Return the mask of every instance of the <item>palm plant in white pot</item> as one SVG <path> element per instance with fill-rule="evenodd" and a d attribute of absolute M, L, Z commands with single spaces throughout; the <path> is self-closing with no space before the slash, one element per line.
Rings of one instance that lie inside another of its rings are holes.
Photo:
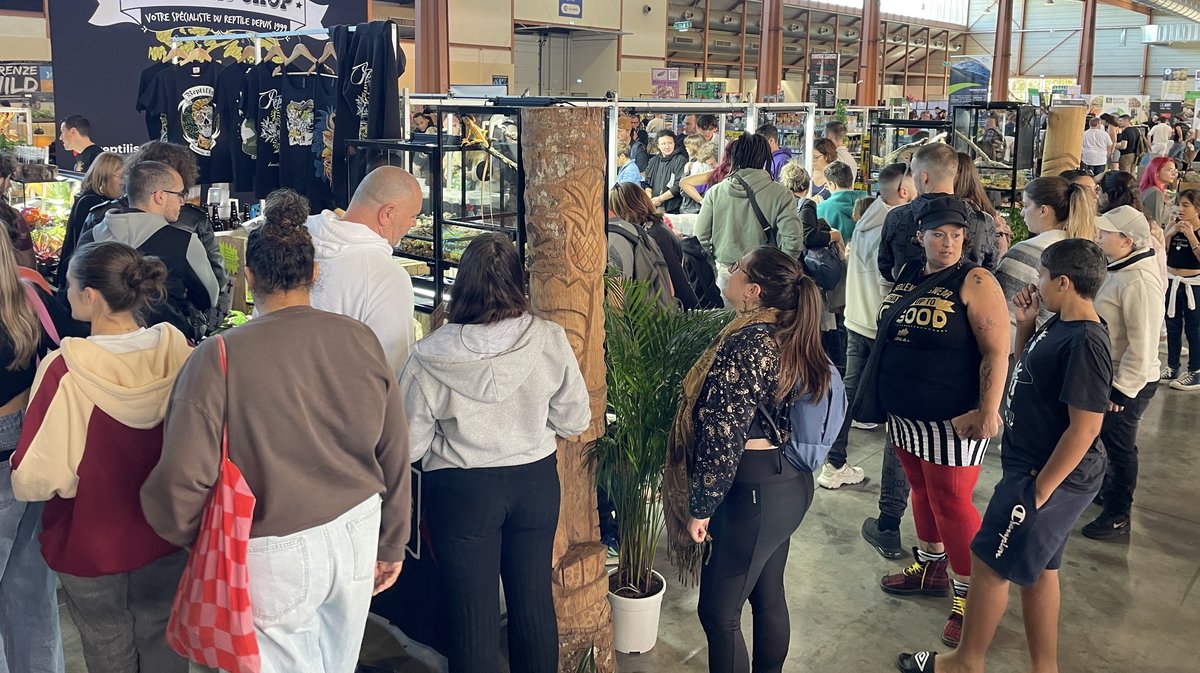
<path fill-rule="evenodd" d="M 679 400 L 683 377 L 731 317 L 722 311 L 681 311 L 662 307 L 646 284 L 631 280 L 611 280 L 621 285 L 608 295 L 620 300 L 605 302 L 608 399 L 612 422 L 590 452 L 598 485 L 610 495 L 616 513 L 619 542 L 617 569 L 610 576 L 610 599 L 614 612 L 614 640 L 618 652 L 647 652 L 656 642 L 659 609 L 665 587 L 664 579 L 652 568 L 664 524 L 661 502 L 661 486 L 667 451 L 667 438 Z"/>

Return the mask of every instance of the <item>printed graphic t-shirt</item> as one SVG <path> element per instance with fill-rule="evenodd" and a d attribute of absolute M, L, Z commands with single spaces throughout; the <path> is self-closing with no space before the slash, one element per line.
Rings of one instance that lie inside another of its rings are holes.
<path fill-rule="evenodd" d="M 1062 321 L 1056 314 L 1030 340 L 1015 365 L 1006 395 L 1002 463 L 1005 472 L 1030 472 L 1044 467 L 1070 423 L 1068 407 L 1104 414 L 1108 406 L 1113 371 L 1108 333 L 1103 324 L 1086 321 Z M 1077 492 L 1086 492 L 1104 477 L 1106 466 L 1105 455 L 1100 440 L 1096 438 L 1079 464 L 1063 482 L 1062 487 Z"/>
<path fill-rule="evenodd" d="M 85 173 L 90 167 L 93 161 L 103 152 L 103 148 L 93 144 L 81 152 L 76 156 L 71 169 L 76 172 Z"/>
<path fill-rule="evenodd" d="M 235 192 L 246 192 L 251 190 L 254 170 L 254 146 L 252 140 L 247 144 L 247 134 L 243 134 L 244 116 L 242 98 L 244 92 L 247 73 L 251 66 L 238 63 L 234 63 L 222 69 L 217 77 L 216 84 L 215 104 L 220 126 L 220 141 L 212 158 L 211 175 L 212 182 L 231 182 Z"/>
<path fill-rule="evenodd" d="M 214 100 L 217 66 L 212 63 L 195 63 L 166 69 L 158 74 L 139 102 L 149 113 L 165 115 L 167 119 L 167 138 L 170 142 L 185 145 L 196 155 L 199 171 L 199 184 L 207 184 L 211 182 L 209 178 L 210 158 L 216 146 L 221 131 L 217 118 Z"/>
<path fill-rule="evenodd" d="M 253 67 L 247 74 L 243 108 L 247 118 L 254 120 L 256 162 L 253 184 L 255 195 L 259 198 L 264 198 L 272 191 L 279 187 L 280 173 L 281 119 L 283 105 L 282 76 L 272 75 L 278 64 L 263 62 Z"/>
<path fill-rule="evenodd" d="M 165 115 L 151 112 L 146 109 L 142 101 L 160 73 L 173 66 L 168 63 L 154 63 L 142 71 L 139 82 L 138 97 L 135 107 L 137 111 L 145 113 L 145 118 L 147 130 L 147 139 L 152 140 L 166 140 L 166 119 Z"/>
<path fill-rule="evenodd" d="M 318 75 L 287 74 L 282 76 L 283 108 L 282 118 L 284 127 L 281 131 L 280 148 L 280 186 L 294 189 L 303 193 L 307 188 L 310 171 L 310 156 L 314 140 L 315 98 Z"/>

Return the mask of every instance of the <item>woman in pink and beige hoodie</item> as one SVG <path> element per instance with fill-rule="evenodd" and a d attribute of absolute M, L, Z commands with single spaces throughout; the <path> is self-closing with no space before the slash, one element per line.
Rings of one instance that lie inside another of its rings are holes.
<path fill-rule="evenodd" d="M 165 297 L 166 266 L 119 242 L 90 243 L 77 251 L 68 273 L 68 296 L 75 319 L 92 323 L 90 338 L 63 338 L 60 349 L 48 355 L 38 368 L 18 447 L 12 458 L 14 495 L 22 501 L 46 501 L 42 517 L 41 547 L 48 566 L 59 574 L 69 612 L 79 631 L 89 673 L 127 672 L 186 673 L 189 664 L 166 645 L 164 634 L 175 591 L 186 562 L 186 552 L 157 535 L 145 519 L 139 497 L 140 488 L 162 453 L 164 415 L 175 378 L 191 351 L 183 334 L 165 322 L 146 329 L 137 317 L 146 306 Z"/>

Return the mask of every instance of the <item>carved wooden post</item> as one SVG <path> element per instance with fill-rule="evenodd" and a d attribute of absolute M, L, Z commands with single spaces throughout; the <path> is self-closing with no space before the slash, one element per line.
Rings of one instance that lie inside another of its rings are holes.
<path fill-rule="evenodd" d="M 535 312 L 564 326 L 591 393 L 592 425 L 580 438 L 559 441 L 558 467 L 563 496 L 554 548 L 554 595 L 560 639 L 559 673 L 574 673 L 581 655 L 595 645 L 598 670 L 610 673 L 615 670 L 610 607 L 607 600 L 606 548 L 599 541 L 594 478 L 584 456 L 587 446 L 603 433 L 606 396 L 604 353 L 603 276 L 607 259 L 604 200 L 607 183 L 603 108 L 531 108 L 521 111 L 521 142 L 531 298 Z"/>
<path fill-rule="evenodd" d="M 1056 176 L 1063 171 L 1076 169 L 1080 166 L 1083 137 L 1087 108 L 1083 106 L 1055 106 L 1050 109 L 1043 150 L 1042 176 Z"/>

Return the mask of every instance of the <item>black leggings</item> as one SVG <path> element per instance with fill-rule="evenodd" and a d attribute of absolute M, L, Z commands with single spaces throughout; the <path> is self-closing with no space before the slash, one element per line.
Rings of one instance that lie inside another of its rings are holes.
<path fill-rule="evenodd" d="M 760 451 L 743 452 L 732 487 L 712 517 L 709 528 L 713 541 L 712 557 L 702 569 L 698 613 L 708 641 L 710 673 L 780 673 L 787 655 L 790 638 L 790 625 L 783 580 L 791 535 L 796 531 L 812 501 L 814 490 L 813 475 L 796 469 L 783 458 L 780 450 Z M 742 607 L 748 599 L 753 611 L 754 662 L 751 668 L 745 640 L 741 628 Z"/>
<path fill-rule="evenodd" d="M 551 585 L 552 547 L 559 514 L 560 490 L 555 454 L 537 462 L 515 467 L 435 470 L 424 474 L 425 514 L 433 550 L 449 591 L 451 619 L 450 649 L 447 654 L 450 673 L 497 673 L 499 669 L 499 640 L 500 630 L 499 580 L 502 576 L 508 615 L 509 670 L 513 673 L 557 673 L 558 637 Z"/>

